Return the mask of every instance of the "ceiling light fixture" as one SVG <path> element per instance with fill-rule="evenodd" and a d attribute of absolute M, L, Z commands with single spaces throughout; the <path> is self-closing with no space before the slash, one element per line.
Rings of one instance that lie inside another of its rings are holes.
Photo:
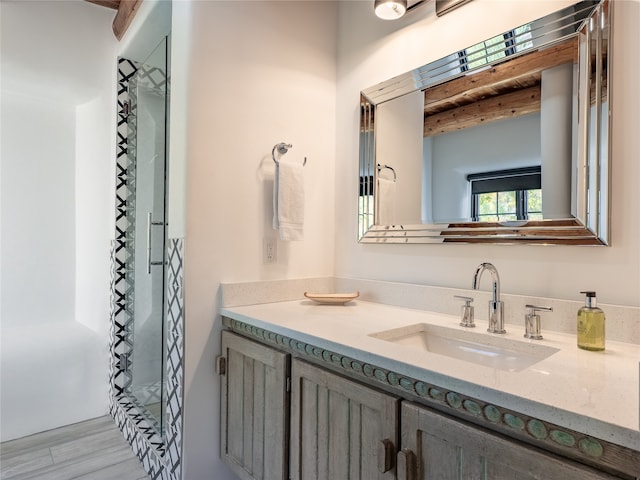
<path fill-rule="evenodd" d="M 377 17 L 386 20 L 392 20 L 397 19 L 403 16 L 407 9 L 407 0 L 374 0 L 374 10 Z"/>
<path fill-rule="evenodd" d="M 418 7 L 428 2 L 430 0 L 374 0 L 374 10 L 376 15 L 380 18 L 386 20 L 393 20 L 401 18 L 405 13 L 409 13 Z M 472 0 L 435 0 L 435 5 L 436 15 L 439 17 L 471 1 Z"/>

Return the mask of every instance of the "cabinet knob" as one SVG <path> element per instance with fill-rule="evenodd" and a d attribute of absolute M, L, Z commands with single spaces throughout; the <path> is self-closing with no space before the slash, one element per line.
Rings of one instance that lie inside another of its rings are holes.
<path fill-rule="evenodd" d="M 378 469 L 380 473 L 384 473 L 392 469 L 393 467 L 394 444 L 388 439 L 383 439 L 378 444 Z"/>
<path fill-rule="evenodd" d="M 397 455 L 397 472 L 399 480 L 416 480 L 417 475 L 416 464 L 416 458 L 413 452 L 409 449 L 404 449 L 399 451 Z"/>

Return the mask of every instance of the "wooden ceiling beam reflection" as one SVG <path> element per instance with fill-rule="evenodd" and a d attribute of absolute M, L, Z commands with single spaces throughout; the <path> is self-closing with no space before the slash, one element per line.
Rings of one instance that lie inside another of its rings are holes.
<path fill-rule="evenodd" d="M 577 63 L 578 45 L 578 38 L 573 38 L 539 51 L 535 51 L 496 65 L 472 74 L 463 76 L 433 87 L 425 89 L 424 104 L 424 136 L 436 135 L 540 111 L 540 88 L 542 71 L 564 64 Z"/>
<path fill-rule="evenodd" d="M 425 90 L 425 115 L 430 115 L 446 109 L 454 108 L 486 98 L 491 95 L 496 95 L 528 87 L 537 81 L 540 73 L 544 70 L 567 63 L 577 63 L 578 43 L 577 38 L 572 38 L 559 44 L 515 58 L 471 75 L 466 75 Z"/>
<path fill-rule="evenodd" d="M 425 117 L 424 126 L 424 136 L 431 136 L 450 132 L 519 116 L 540 111 L 540 101 L 541 89 L 539 84 L 528 88 L 497 96 L 493 96 L 467 105 L 447 110 Z"/>

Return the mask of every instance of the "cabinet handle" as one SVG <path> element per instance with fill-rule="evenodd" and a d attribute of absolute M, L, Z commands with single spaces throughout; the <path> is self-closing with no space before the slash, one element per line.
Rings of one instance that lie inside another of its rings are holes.
<path fill-rule="evenodd" d="M 378 444 L 378 469 L 380 473 L 385 473 L 393 468 L 393 461 L 394 447 L 393 443 L 388 439 L 383 439 Z"/>
<path fill-rule="evenodd" d="M 223 355 L 216 357 L 215 367 L 215 371 L 218 375 L 222 375 L 222 376 L 226 375 L 226 359 Z"/>
<path fill-rule="evenodd" d="M 416 468 L 416 458 L 413 452 L 409 449 L 404 449 L 397 453 L 397 472 L 399 480 L 416 480 L 417 473 Z"/>

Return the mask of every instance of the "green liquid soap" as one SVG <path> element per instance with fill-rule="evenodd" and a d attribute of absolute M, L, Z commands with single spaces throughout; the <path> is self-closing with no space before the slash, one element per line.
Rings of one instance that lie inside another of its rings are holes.
<path fill-rule="evenodd" d="M 587 291 L 581 293 L 586 294 L 586 305 L 579 309 L 577 316 L 577 344 L 579 348 L 592 351 L 601 351 L 605 349 L 605 314 L 596 304 L 595 292 Z"/>

